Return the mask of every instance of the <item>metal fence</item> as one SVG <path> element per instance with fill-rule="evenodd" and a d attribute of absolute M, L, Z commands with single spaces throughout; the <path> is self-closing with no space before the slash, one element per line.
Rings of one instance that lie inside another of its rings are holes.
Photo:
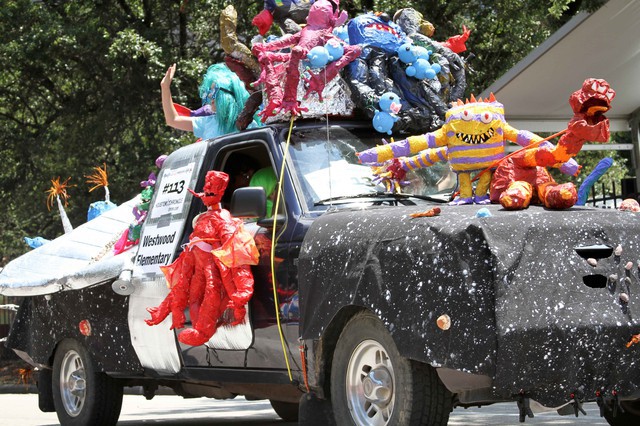
<path fill-rule="evenodd" d="M 617 209 L 622 201 L 627 198 L 634 198 L 638 201 L 638 196 L 635 183 L 635 178 L 624 178 L 617 186 L 615 181 L 610 182 L 611 189 L 608 191 L 606 183 L 600 183 L 600 195 L 596 195 L 596 184 L 591 190 L 591 194 L 590 198 L 586 200 L 585 205 L 590 206 L 608 209 Z"/>

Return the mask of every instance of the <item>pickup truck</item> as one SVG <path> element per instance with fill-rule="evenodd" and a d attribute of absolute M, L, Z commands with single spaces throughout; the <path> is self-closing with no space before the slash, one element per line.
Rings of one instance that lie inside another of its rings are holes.
<path fill-rule="evenodd" d="M 10 262 L 0 274 L 0 294 L 23 297 L 6 345 L 38 369 L 39 409 L 56 412 L 62 425 L 117 423 L 124 387 L 139 386 L 150 399 L 162 385 L 185 397 L 268 399 L 281 418 L 306 424 L 372 425 L 447 424 L 452 408 L 514 401 L 514 415 L 522 421 L 540 411 L 557 410 L 559 414 L 579 415 L 584 401 L 597 401 L 604 417 L 613 425 L 637 424 L 640 419 L 640 345 L 635 344 L 640 330 L 639 296 L 640 216 L 634 213 L 577 206 L 560 212 L 534 206 L 522 211 L 508 211 L 492 204 L 479 216 L 480 206 L 448 206 L 455 183 L 445 165 L 409 172 L 402 193 L 389 193 L 376 184 L 370 168 L 359 164 L 356 153 L 377 145 L 380 139 L 368 124 L 299 120 L 292 126 L 275 124 L 185 146 L 170 154 L 162 166 L 138 246 L 114 257 L 110 246 L 132 220 L 133 200 Z M 146 326 L 147 308 L 159 305 L 169 291 L 160 268 L 177 258 L 203 205 L 185 189 L 201 190 L 207 170 L 227 170 L 238 154 L 252 156 L 262 167 L 272 167 L 281 181 L 280 200 L 275 216 L 265 219 L 265 194 L 261 188 L 237 188 L 229 208 L 234 215 L 257 218 L 246 223 L 260 250 L 260 264 L 253 267 L 255 286 L 245 323 L 220 327 L 207 344 L 193 347 L 179 343 L 168 319 L 158 326 Z M 418 215 L 435 207 L 441 208 L 439 216 Z"/>

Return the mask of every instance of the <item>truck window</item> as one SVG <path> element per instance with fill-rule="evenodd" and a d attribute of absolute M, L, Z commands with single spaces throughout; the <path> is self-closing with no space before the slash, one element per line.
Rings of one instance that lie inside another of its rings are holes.
<path fill-rule="evenodd" d="M 322 128 L 302 129 L 292 135 L 289 151 L 291 162 L 296 171 L 295 175 L 302 192 L 303 198 L 309 210 L 326 209 L 326 206 L 318 205 L 323 200 L 350 197 L 384 191 L 384 187 L 373 182 L 374 175 L 370 166 L 361 165 L 355 153 L 383 143 L 379 135 L 367 129 L 354 128 L 350 129 L 336 126 L 327 130 Z M 445 161 L 428 168 L 408 172 L 406 177 L 407 185 L 402 188 L 402 193 L 423 196 L 430 196 L 438 194 L 450 194 L 457 183 Z"/>
<path fill-rule="evenodd" d="M 220 152 L 215 164 L 214 169 L 222 170 L 230 176 L 229 184 L 223 198 L 223 207 L 228 209 L 230 206 L 231 197 L 235 189 L 248 186 L 253 175 L 258 170 L 265 167 L 273 167 L 271 159 L 266 146 L 261 143 L 256 143 L 238 148 L 225 150 Z"/>

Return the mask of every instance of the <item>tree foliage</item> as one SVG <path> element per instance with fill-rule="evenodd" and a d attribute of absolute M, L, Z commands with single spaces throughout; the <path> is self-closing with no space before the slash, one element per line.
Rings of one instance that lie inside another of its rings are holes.
<path fill-rule="evenodd" d="M 52 178 L 71 179 L 69 217 L 75 226 L 85 222 L 88 204 L 101 198 L 100 190 L 89 194 L 84 178 L 95 166 L 106 163 L 109 174 L 111 199 L 118 204 L 139 193 L 139 183 L 153 170 L 155 157 L 195 140 L 192 135 L 171 130 L 165 124 L 161 109 L 159 83 L 168 65 L 175 62 L 178 69 L 173 89 L 175 102 L 197 108 L 197 87 L 200 77 L 208 65 L 221 60 L 218 19 L 220 11 L 231 2 L 239 12 L 238 34 L 246 44 L 256 32 L 249 21 L 262 7 L 262 0 L 184 0 L 13 0 L 0 7 L 0 58 L 4 66 L 0 71 L 0 151 L 3 164 L 0 173 L 0 255 L 5 261 L 27 251 L 21 237 L 38 235 L 51 239 L 62 233 L 58 213 L 46 209 L 46 191 Z M 467 45 L 476 58 L 468 60 L 474 71 L 469 80 L 469 92 L 480 92 L 547 37 L 578 10 L 597 7 L 599 0 L 549 0 L 540 2 L 520 0 L 473 0 L 373 1 L 343 0 L 340 5 L 352 16 L 363 11 L 385 11 L 391 14 L 401 7 L 415 7 L 437 27 L 435 39 L 443 40 L 460 32 L 463 24 L 473 30 Z"/>

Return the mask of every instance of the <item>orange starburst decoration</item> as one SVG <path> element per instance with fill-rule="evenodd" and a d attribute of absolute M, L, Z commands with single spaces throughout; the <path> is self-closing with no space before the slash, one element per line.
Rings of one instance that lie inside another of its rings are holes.
<path fill-rule="evenodd" d="M 102 167 L 97 166 L 93 168 L 93 174 L 85 175 L 86 179 L 87 177 L 86 183 L 95 185 L 89 189 L 89 193 L 96 189 L 102 187 L 108 187 L 108 177 L 106 167 L 106 163 L 103 163 Z"/>
<path fill-rule="evenodd" d="M 69 194 L 67 192 L 67 188 L 73 186 L 69 184 L 70 176 L 64 182 L 60 182 L 60 177 L 55 178 L 57 179 L 52 179 L 51 182 L 52 186 L 45 192 L 48 194 L 47 203 L 48 210 L 50 210 L 58 196 L 64 204 L 64 207 L 68 205 Z"/>

